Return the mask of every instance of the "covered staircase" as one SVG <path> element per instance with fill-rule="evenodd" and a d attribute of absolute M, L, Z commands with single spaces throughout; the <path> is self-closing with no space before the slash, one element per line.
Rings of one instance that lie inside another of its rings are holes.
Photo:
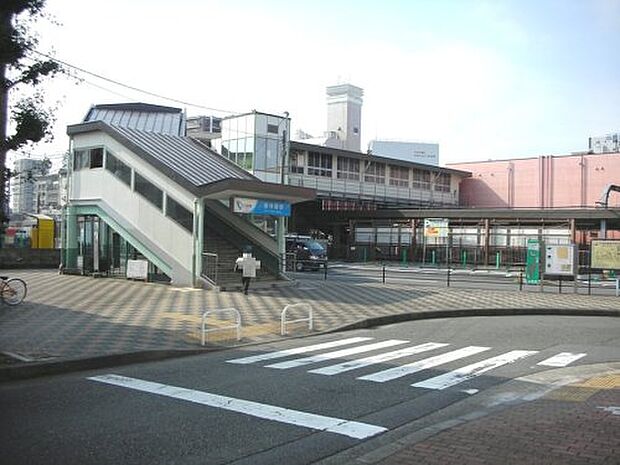
<path fill-rule="evenodd" d="M 290 283 L 290 279 L 280 271 L 280 260 L 277 253 L 277 243 L 273 238 L 248 221 L 234 214 L 218 201 L 205 201 L 204 246 L 202 277 L 213 287 L 217 286 L 221 290 L 242 290 L 241 272 L 234 272 L 235 260 L 242 255 L 244 247 L 252 245 L 252 253 L 254 257 L 261 261 L 261 268 L 251 286 L 266 286 Z"/>

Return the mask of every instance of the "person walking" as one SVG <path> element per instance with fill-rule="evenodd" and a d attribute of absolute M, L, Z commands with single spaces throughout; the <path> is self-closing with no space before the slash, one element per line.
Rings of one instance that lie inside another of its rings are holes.
<path fill-rule="evenodd" d="M 244 294 L 247 295 L 251 280 L 251 279 L 256 277 L 256 271 L 260 269 L 261 263 L 252 256 L 252 250 L 251 246 L 246 246 L 242 256 L 236 259 L 234 270 L 237 271 L 241 271 L 242 275 L 242 285 Z"/>

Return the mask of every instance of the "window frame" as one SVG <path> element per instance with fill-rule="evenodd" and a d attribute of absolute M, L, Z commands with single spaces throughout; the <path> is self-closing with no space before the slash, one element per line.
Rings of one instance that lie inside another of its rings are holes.
<path fill-rule="evenodd" d="M 409 173 L 410 169 L 408 167 L 396 165 L 389 165 L 389 185 L 395 187 L 404 187 L 408 188 L 410 184 L 409 183 Z M 399 176 L 393 176 L 395 171 Z M 406 175 L 403 177 L 402 175 Z"/>
<path fill-rule="evenodd" d="M 296 174 L 304 174 L 305 162 L 305 152 L 298 151 L 294 151 L 289 154 L 289 162 L 290 172 Z"/>
<path fill-rule="evenodd" d="M 434 181 L 434 191 L 439 192 L 449 193 L 451 186 L 451 177 L 449 173 L 440 172 L 436 174 Z"/>
<path fill-rule="evenodd" d="M 331 154 L 326 154 L 319 152 L 308 152 L 307 171 L 308 176 L 326 177 L 331 178 L 333 170 L 333 158 Z M 312 159 L 317 159 L 319 165 L 313 164 L 314 160 Z"/>
<path fill-rule="evenodd" d="M 349 180 L 360 181 L 361 171 L 361 167 L 360 160 L 356 158 L 350 157 L 338 156 L 337 161 L 337 178 L 340 179 Z M 357 170 L 351 166 L 356 165 Z"/>
<path fill-rule="evenodd" d="M 419 169 L 414 167 L 412 170 L 412 188 L 416 189 L 427 190 L 431 190 L 431 172 L 428 170 Z"/>
<path fill-rule="evenodd" d="M 376 184 L 380 184 L 385 185 L 386 176 L 385 175 L 386 168 L 386 164 L 382 162 L 371 161 L 364 169 L 364 182 Z"/>

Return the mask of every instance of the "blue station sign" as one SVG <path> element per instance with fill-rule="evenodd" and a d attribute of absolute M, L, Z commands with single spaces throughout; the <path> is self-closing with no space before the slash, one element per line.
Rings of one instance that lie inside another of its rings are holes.
<path fill-rule="evenodd" d="M 259 199 L 236 197 L 232 201 L 233 203 L 232 208 L 234 213 L 240 213 L 260 215 L 279 216 L 289 217 L 291 214 L 291 206 L 290 202 L 281 200 Z"/>

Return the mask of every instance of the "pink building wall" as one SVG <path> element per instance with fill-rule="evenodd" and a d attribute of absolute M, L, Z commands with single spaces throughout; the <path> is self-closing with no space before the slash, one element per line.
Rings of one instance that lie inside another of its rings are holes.
<path fill-rule="evenodd" d="M 460 186 L 460 205 L 464 207 L 492 207 L 541 208 L 564 207 L 594 207 L 599 200 L 604 189 L 609 184 L 620 184 L 620 153 L 611 154 L 588 154 L 561 156 L 542 156 L 535 158 L 459 163 L 447 165 L 451 168 L 472 172 L 472 177 L 464 179 Z M 609 198 L 609 207 L 620 208 L 620 193 L 612 193 Z"/>

